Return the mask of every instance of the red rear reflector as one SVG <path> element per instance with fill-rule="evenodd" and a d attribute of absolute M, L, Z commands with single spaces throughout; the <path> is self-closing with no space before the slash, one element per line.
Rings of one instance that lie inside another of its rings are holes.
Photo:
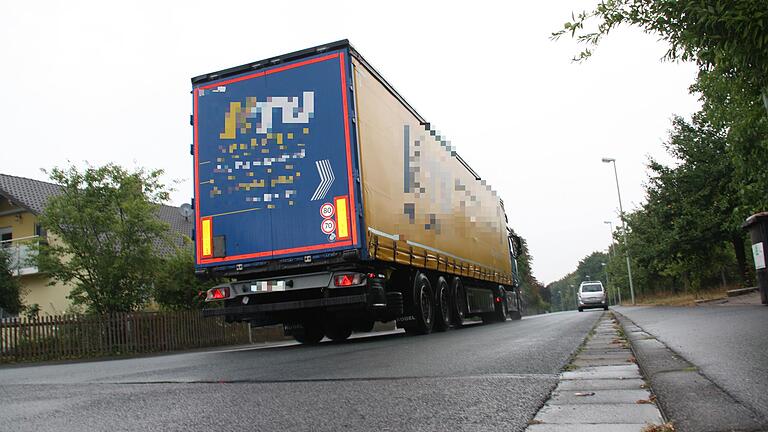
<path fill-rule="evenodd" d="M 357 273 L 353 273 L 347 274 L 336 275 L 334 279 L 334 285 L 338 287 L 357 285 L 361 284 L 361 274 Z"/>
<path fill-rule="evenodd" d="M 500 297 L 496 297 L 495 301 L 497 302 L 495 303 L 500 303 L 502 302 L 502 298 Z"/>
<path fill-rule="evenodd" d="M 219 288 L 214 288 L 207 290 L 206 301 L 217 300 L 225 299 L 229 297 L 230 292 L 228 287 L 223 287 Z"/>

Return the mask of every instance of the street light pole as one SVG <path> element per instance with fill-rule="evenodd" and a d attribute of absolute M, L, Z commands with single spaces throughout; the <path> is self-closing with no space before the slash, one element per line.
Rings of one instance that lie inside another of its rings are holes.
<path fill-rule="evenodd" d="M 611 244 L 609 247 L 609 255 L 611 258 L 615 256 L 615 250 L 612 250 L 613 242 L 613 226 L 612 221 L 604 221 L 604 224 L 608 224 L 610 228 L 610 232 Z M 614 296 L 618 294 L 618 305 L 621 305 L 621 292 L 618 286 L 614 286 Z M 607 276 L 607 270 L 606 272 L 606 278 Z"/>
<path fill-rule="evenodd" d="M 635 299 L 633 283 L 630 260 L 629 250 L 626 233 L 626 225 L 621 198 L 616 165 L 616 160 L 613 158 L 602 158 L 602 162 L 607 163 L 613 163 L 619 203 L 623 230 L 623 237 L 625 245 L 628 276 L 630 288 L 631 301 L 632 305 L 635 305 Z"/>

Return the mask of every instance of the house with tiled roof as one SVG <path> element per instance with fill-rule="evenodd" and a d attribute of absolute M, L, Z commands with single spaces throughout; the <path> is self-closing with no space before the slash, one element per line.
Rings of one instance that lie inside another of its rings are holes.
<path fill-rule="evenodd" d="M 38 217 L 44 210 L 49 198 L 60 193 L 62 187 L 52 183 L 4 174 L 0 174 L 0 244 L 9 254 L 14 275 L 19 278 L 22 286 L 22 299 L 25 305 L 38 304 L 42 314 L 60 314 L 65 312 L 71 303 L 67 298 L 72 287 L 59 283 L 49 286 L 50 278 L 42 272 L 28 259 L 36 244 L 48 240 L 48 236 L 38 222 Z M 158 211 L 158 218 L 169 224 L 171 237 L 176 246 L 185 246 L 184 238 L 192 235 L 194 217 L 189 215 L 185 216 L 177 207 L 161 205 Z M 173 246 L 157 243 L 158 252 L 163 255 L 173 253 Z"/>

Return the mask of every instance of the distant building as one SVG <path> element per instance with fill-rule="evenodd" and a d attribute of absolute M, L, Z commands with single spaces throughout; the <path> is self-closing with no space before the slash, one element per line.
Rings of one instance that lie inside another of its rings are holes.
<path fill-rule="evenodd" d="M 0 174 L 0 246 L 10 252 L 12 267 L 22 286 L 22 300 L 25 305 L 38 304 L 42 314 L 63 314 L 72 303 L 66 298 L 73 287 L 58 282 L 54 285 L 48 285 L 51 279 L 27 259 L 33 251 L 31 246 L 38 244 L 42 241 L 52 241 L 38 222 L 38 217 L 43 211 L 49 198 L 60 193 L 62 187 L 52 183 L 4 174 Z M 176 245 L 184 246 L 184 237 L 191 237 L 195 217 L 184 217 L 177 207 L 162 205 L 158 211 L 158 217 L 169 224 L 172 238 Z M 158 252 L 162 255 L 173 253 L 173 247 L 157 243 Z"/>

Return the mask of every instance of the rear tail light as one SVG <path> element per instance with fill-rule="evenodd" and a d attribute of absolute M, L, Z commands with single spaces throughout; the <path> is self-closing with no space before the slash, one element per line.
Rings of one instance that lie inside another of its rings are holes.
<path fill-rule="evenodd" d="M 206 296 L 206 301 L 220 300 L 229 298 L 230 294 L 230 287 L 215 287 L 208 290 Z"/>
<path fill-rule="evenodd" d="M 363 275 L 359 273 L 349 273 L 345 274 L 338 274 L 334 276 L 334 286 L 338 287 L 342 287 L 358 285 L 363 281 Z"/>

